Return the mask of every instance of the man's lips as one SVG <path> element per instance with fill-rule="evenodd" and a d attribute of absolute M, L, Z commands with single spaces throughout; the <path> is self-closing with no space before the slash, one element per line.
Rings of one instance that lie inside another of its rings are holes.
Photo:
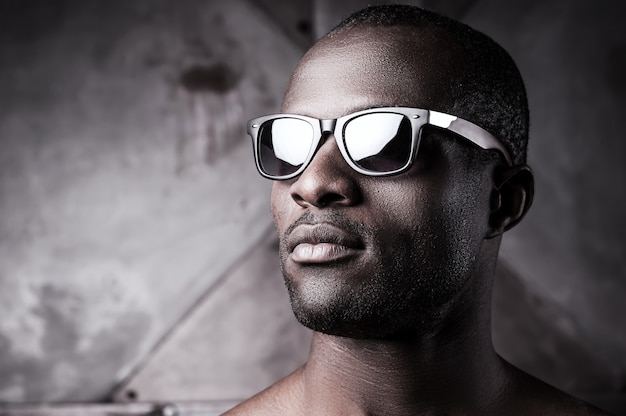
<path fill-rule="evenodd" d="M 330 223 L 320 223 L 318 224 L 303 224 L 296 227 L 287 237 L 287 242 L 289 254 L 292 260 L 297 263 L 326 263 L 340 260 L 353 255 L 364 248 L 362 240 L 357 236 Z"/>

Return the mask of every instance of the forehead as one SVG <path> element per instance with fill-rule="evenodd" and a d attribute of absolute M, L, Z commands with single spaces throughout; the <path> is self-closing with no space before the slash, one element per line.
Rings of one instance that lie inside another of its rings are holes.
<path fill-rule="evenodd" d="M 440 31 L 432 28 L 419 29 L 406 27 L 378 27 L 354 29 L 320 41 L 303 58 L 294 72 L 283 103 L 283 112 L 307 115 L 319 118 L 335 118 L 362 109 L 381 106 L 408 106 L 444 110 L 451 97 L 450 91 L 456 72 L 460 67 L 459 61 L 460 53 L 457 44 Z"/>

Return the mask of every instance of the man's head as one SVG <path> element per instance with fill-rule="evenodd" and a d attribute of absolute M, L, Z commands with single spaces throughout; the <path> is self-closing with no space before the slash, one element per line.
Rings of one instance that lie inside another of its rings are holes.
<path fill-rule="evenodd" d="M 320 44 L 359 29 L 405 28 L 407 44 L 403 45 L 406 61 L 413 55 L 415 64 L 408 70 L 415 72 L 414 76 L 424 79 L 424 84 L 435 82 L 430 88 L 432 109 L 450 113 L 471 121 L 486 129 L 506 145 L 516 165 L 526 163 L 529 122 L 528 104 L 523 80 L 513 60 L 503 48 L 486 35 L 462 23 L 423 9 L 406 5 L 384 5 L 369 7 L 348 17 L 322 39 Z M 440 59 L 440 64 L 429 65 L 429 59 Z"/>
<path fill-rule="evenodd" d="M 424 126 L 414 162 L 401 173 L 389 176 L 373 176 L 357 171 L 348 163 L 350 150 L 330 133 L 325 131 L 307 168 L 293 178 L 273 183 L 272 209 L 280 240 L 281 262 L 295 314 L 302 323 L 319 332 L 356 337 L 385 337 L 410 335 L 424 330 L 450 308 L 488 302 L 488 293 L 480 299 L 466 297 L 469 285 L 485 286 L 495 264 L 500 233 L 523 217 L 532 195 L 532 178 L 526 167 L 509 168 L 497 152 L 485 150 L 446 130 Z M 524 163 L 528 123 L 526 99 L 521 78 L 507 54 L 490 39 L 458 23 L 419 9 L 403 6 L 379 6 L 355 14 L 315 44 L 298 65 L 291 80 L 282 107 L 283 112 L 322 119 L 336 119 L 361 110 L 383 107 L 408 107 L 448 113 L 484 127 L 505 145 L 515 164 Z M 322 128 L 343 136 L 326 122 Z"/>

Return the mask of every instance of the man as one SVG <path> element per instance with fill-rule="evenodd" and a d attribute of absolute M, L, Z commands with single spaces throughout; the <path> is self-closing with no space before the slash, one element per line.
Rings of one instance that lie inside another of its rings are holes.
<path fill-rule="evenodd" d="M 280 241 L 280 260 L 294 312 L 300 322 L 315 331 L 308 362 L 292 374 L 232 410 L 229 415 L 585 415 L 604 413 L 551 387 L 505 362 L 492 348 L 490 321 L 491 285 L 502 234 L 521 220 L 533 199 L 533 177 L 525 162 L 529 112 L 521 75 L 506 52 L 486 36 L 466 26 L 430 12 L 408 6 L 376 6 L 352 15 L 310 49 L 296 68 L 284 98 L 281 115 L 261 117 L 250 122 L 257 166 L 262 175 L 275 180 L 270 201 Z"/>

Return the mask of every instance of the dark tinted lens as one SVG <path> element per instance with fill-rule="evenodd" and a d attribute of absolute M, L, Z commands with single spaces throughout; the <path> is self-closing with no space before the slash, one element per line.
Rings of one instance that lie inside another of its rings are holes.
<path fill-rule="evenodd" d="M 258 143 L 259 149 L 258 153 L 260 167 L 266 174 L 277 177 L 284 176 L 294 173 L 306 160 L 311 150 L 313 139 L 313 127 L 307 122 L 303 120 L 292 118 L 279 118 L 262 123 L 259 132 Z"/>
<path fill-rule="evenodd" d="M 343 135 L 347 151 L 354 163 L 363 169 L 375 172 L 391 172 L 404 168 L 409 162 L 411 151 L 412 133 L 411 122 L 405 115 L 393 113 L 370 113 L 352 119 L 345 125 Z"/>

